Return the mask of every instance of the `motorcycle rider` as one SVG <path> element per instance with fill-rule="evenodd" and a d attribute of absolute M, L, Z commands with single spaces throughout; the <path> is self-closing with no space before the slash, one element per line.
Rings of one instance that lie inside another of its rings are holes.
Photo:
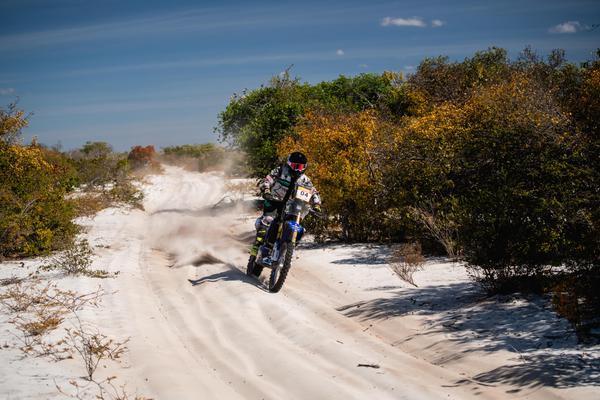
<path fill-rule="evenodd" d="M 265 241 L 267 233 L 269 227 L 274 221 L 278 223 L 278 219 L 283 212 L 287 198 L 289 198 L 288 190 L 293 189 L 298 185 L 312 189 L 312 195 L 310 201 L 313 210 L 320 212 L 321 199 L 319 194 L 312 184 L 311 180 L 304 174 L 307 166 L 307 158 L 302 152 L 293 152 L 287 158 L 286 162 L 271 171 L 261 182 L 259 186 L 264 200 L 263 205 L 263 215 L 258 218 L 255 223 L 255 227 L 257 231 L 256 238 L 250 252 L 250 256 L 256 256 L 259 248 Z M 267 238 L 266 245 L 271 247 L 275 238 Z"/>

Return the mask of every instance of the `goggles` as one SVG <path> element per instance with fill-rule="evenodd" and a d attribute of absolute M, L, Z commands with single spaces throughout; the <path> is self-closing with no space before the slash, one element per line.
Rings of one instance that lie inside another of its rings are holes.
<path fill-rule="evenodd" d="M 288 160 L 287 164 L 289 165 L 292 170 L 300 172 L 304 171 L 306 167 L 306 164 L 302 163 L 298 163 L 290 162 Z"/>

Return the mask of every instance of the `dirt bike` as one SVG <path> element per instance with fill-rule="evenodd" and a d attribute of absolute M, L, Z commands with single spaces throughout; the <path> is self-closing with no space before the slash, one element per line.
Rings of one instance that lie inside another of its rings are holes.
<path fill-rule="evenodd" d="M 264 268 L 271 269 L 268 285 L 269 292 L 278 292 L 282 287 L 290 269 L 294 250 L 305 231 L 301 224 L 302 220 L 310 213 L 319 214 L 311 208 L 310 202 L 313 192 L 313 188 L 297 185 L 291 194 L 286 194 L 283 213 L 281 211 L 269 226 L 266 236 L 268 242 L 273 242 L 272 248 L 264 243 L 259 249 L 256 256 L 250 255 L 247 267 L 246 275 L 258 277 Z M 274 242 L 268 239 L 274 237 Z"/>

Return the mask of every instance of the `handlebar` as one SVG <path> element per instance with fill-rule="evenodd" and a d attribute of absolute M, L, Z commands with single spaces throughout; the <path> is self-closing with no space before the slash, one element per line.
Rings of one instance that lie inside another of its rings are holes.
<path fill-rule="evenodd" d="M 324 218 L 324 215 L 322 211 L 319 211 L 312 208 L 310 208 L 309 213 L 309 214 L 313 215 L 318 218 Z"/>

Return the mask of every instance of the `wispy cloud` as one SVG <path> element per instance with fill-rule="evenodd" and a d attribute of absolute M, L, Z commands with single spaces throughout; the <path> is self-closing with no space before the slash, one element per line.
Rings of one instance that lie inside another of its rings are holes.
<path fill-rule="evenodd" d="M 549 29 L 549 33 L 564 34 L 570 34 L 575 33 L 579 31 L 589 29 L 587 26 L 583 25 L 578 21 L 567 21 L 562 23 L 561 23 L 554 26 Z"/>
<path fill-rule="evenodd" d="M 170 35 L 212 31 L 230 31 L 253 27 L 269 29 L 294 26 L 343 24 L 349 21 L 358 21 L 365 11 L 371 9 L 366 6 L 347 7 L 341 11 L 337 8 L 320 8 L 318 13 L 309 8 L 291 15 L 284 6 L 264 6 L 248 5 L 243 10 L 243 18 L 232 18 L 232 9 L 219 7 L 197 8 L 167 13 L 128 16 L 120 19 L 107 20 L 86 25 L 59 27 L 43 30 L 0 35 L 0 51 L 13 50 L 21 51 L 30 48 L 59 45 L 92 41 L 117 39 L 121 42 L 128 39 L 145 38 L 153 38 Z M 341 12 L 345 18 L 340 18 Z"/>
<path fill-rule="evenodd" d="M 402 18 L 394 18 L 389 16 L 381 19 L 381 26 L 387 27 L 389 26 L 412 27 L 426 28 L 428 26 L 435 28 L 445 25 L 445 22 L 439 19 L 434 19 L 430 21 L 429 26 L 427 23 L 424 19 L 420 17 Z"/>
<path fill-rule="evenodd" d="M 222 19 L 203 10 L 190 10 L 186 11 L 154 16 L 133 18 L 81 26 L 62 28 L 0 36 L 0 50 L 10 50 L 23 48 L 62 44 L 116 38 L 123 40 L 123 38 L 142 37 L 162 35 L 170 33 L 182 33 L 220 28 L 224 29 L 266 23 L 268 18 L 258 16 L 242 20 Z"/>
<path fill-rule="evenodd" d="M 0 88 L 0 95 L 4 96 L 7 95 L 11 95 L 15 93 L 15 89 L 13 88 Z"/>
<path fill-rule="evenodd" d="M 423 19 L 419 17 L 405 18 L 400 18 L 384 17 L 381 22 L 381 26 L 387 27 L 388 26 L 393 26 L 414 27 L 418 27 L 423 28 L 427 26 Z"/>
<path fill-rule="evenodd" d="M 344 50 L 340 49 L 336 50 L 336 55 L 341 56 L 343 56 L 345 54 Z"/>
<path fill-rule="evenodd" d="M 229 57 L 217 57 L 191 58 L 172 61 L 150 61 L 145 63 L 129 64 L 117 64 L 77 69 L 51 74 L 40 74 L 34 78 L 21 76 L 16 76 L 9 82 L 2 82 L 7 86 L 15 82 L 28 82 L 32 81 L 65 78 L 77 76 L 112 74 L 124 74 L 138 71 L 177 70 L 189 68 L 197 68 L 223 66 L 270 64 L 278 64 L 275 68 L 301 61 L 332 61 L 341 57 L 330 50 L 325 51 L 244 55 Z M 390 59 L 400 59 L 408 57 L 416 57 L 433 56 L 441 54 L 450 56 L 467 54 L 490 46 L 489 40 L 481 39 L 474 39 L 452 45 L 443 44 L 427 45 L 412 45 L 408 43 L 399 44 L 389 47 L 357 47 L 345 50 L 344 58 L 350 60 L 357 60 L 369 64 L 369 60 L 385 58 Z M 556 42 L 557 37 L 547 36 L 530 44 L 540 52 L 549 51 L 559 46 L 566 46 L 566 42 Z M 587 36 L 570 45 L 570 51 L 587 51 L 597 45 L 594 36 Z M 523 42 L 519 39 L 497 42 L 496 45 L 507 48 L 523 49 Z"/>
<path fill-rule="evenodd" d="M 256 64 L 274 62 L 288 63 L 294 61 L 325 61 L 334 59 L 341 55 L 345 55 L 345 51 L 340 49 L 333 53 L 329 51 L 316 52 L 294 53 L 265 54 L 231 57 L 211 57 L 162 62 L 152 62 L 136 64 L 131 64 L 113 65 L 94 68 L 87 68 L 68 71 L 63 74 L 63 76 L 71 76 L 88 75 L 110 73 L 118 73 L 135 71 L 189 68 L 244 65 L 247 64 Z"/>

